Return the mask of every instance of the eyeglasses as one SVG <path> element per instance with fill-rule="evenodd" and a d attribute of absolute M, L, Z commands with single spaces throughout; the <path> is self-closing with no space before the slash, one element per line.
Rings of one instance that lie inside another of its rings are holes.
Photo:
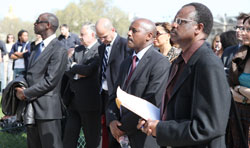
<path fill-rule="evenodd" d="M 235 26 L 234 28 L 235 30 L 240 29 L 238 30 L 243 31 L 244 27 L 242 26 Z"/>
<path fill-rule="evenodd" d="M 250 27 L 245 28 L 244 26 L 242 29 L 242 31 L 244 31 L 248 33 L 250 32 Z"/>
<path fill-rule="evenodd" d="M 178 23 L 176 24 L 180 25 L 184 22 L 185 23 L 192 22 L 196 22 L 196 21 L 188 19 L 180 18 L 174 18 L 176 19 L 172 22 L 174 23 Z"/>
<path fill-rule="evenodd" d="M 50 23 L 47 21 L 42 21 L 36 20 L 35 24 L 46 23 Z"/>

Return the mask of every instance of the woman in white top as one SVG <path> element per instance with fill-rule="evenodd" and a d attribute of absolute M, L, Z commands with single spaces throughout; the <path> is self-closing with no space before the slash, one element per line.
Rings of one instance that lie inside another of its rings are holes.
<path fill-rule="evenodd" d="M 13 70 L 12 68 L 13 64 L 13 60 L 9 58 L 9 54 L 13 45 L 15 42 L 15 38 L 13 34 L 8 34 L 6 38 L 6 47 L 7 53 L 4 57 L 4 68 L 5 76 L 4 74 L 6 83 L 7 84 L 11 81 L 13 80 Z"/>

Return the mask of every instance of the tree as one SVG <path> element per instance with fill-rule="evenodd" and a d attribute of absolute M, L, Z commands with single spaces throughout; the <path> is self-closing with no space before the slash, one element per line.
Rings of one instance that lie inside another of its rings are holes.
<path fill-rule="evenodd" d="M 31 40 L 35 38 L 34 29 L 33 31 L 34 26 L 33 28 L 33 23 L 25 21 L 20 20 L 22 19 L 16 18 L 9 18 L 5 17 L 4 19 L 0 21 L 0 31 L 2 34 L 1 33 L 2 39 L 3 40 L 5 40 L 5 38 L 7 35 L 8 34 L 13 34 L 16 38 L 17 41 L 17 33 L 21 30 L 23 29 L 28 31 L 29 35 L 29 39 L 31 39 Z"/>
<path fill-rule="evenodd" d="M 97 20 L 102 17 L 106 17 L 110 19 L 113 23 L 114 26 L 119 34 L 126 36 L 127 31 L 130 24 L 130 22 L 128 18 L 128 15 L 116 7 L 112 6 L 111 4 L 111 0 L 80 0 L 79 3 L 73 3 L 73 2 L 67 5 L 65 9 L 56 11 L 56 15 L 58 16 L 60 23 L 61 24 L 66 24 L 70 26 L 71 31 L 77 33 L 80 31 L 82 24 L 89 22 L 96 23 Z"/>

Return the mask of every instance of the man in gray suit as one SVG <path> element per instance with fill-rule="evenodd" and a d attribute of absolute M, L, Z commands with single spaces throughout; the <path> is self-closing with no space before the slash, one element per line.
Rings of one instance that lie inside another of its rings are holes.
<path fill-rule="evenodd" d="M 67 63 L 67 52 L 65 48 L 56 38 L 56 32 L 59 23 L 57 18 L 54 14 L 48 13 L 42 13 L 38 18 L 34 24 L 34 29 L 35 33 L 41 35 L 44 40 L 39 44 L 33 49 L 32 48 L 30 59 L 26 76 L 26 80 L 29 86 L 28 88 L 16 88 L 16 94 L 19 99 L 24 101 L 31 102 L 33 106 L 35 114 L 35 125 L 27 127 L 27 132 L 28 148 L 62 148 L 61 131 L 61 124 L 60 120 L 62 117 L 62 107 L 60 93 L 60 83 L 63 74 L 66 69 Z"/>
<path fill-rule="evenodd" d="M 80 32 L 80 38 L 83 44 L 77 47 L 72 57 L 71 67 L 66 73 L 70 80 L 70 88 L 73 93 L 70 97 L 70 100 L 68 108 L 69 115 L 66 124 L 63 142 L 64 148 L 76 148 L 79 135 L 81 127 L 82 127 L 86 143 L 86 147 L 95 148 L 99 145 L 101 137 L 101 113 L 100 111 L 101 107 L 101 103 L 99 91 L 99 74 L 98 72 L 100 64 L 100 58 L 98 52 L 98 48 L 100 45 L 96 38 L 95 24 L 86 23 L 88 24 L 84 24 Z"/>
<path fill-rule="evenodd" d="M 161 113 L 161 121 L 157 120 L 140 121 L 138 128 L 149 135 L 155 136 L 158 144 L 163 147 L 172 146 L 170 147 L 195 148 L 226 148 L 225 141 L 225 136 L 231 102 L 231 95 L 221 60 L 213 53 L 211 48 L 205 43 L 205 39 L 208 37 L 213 25 L 213 17 L 211 12 L 205 5 L 198 3 L 191 3 L 182 7 L 177 14 L 172 25 L 171 36 L 172 41 L 179 44 L 182 51 L 180 55 L 172 64 L 168 80 L 165 97 L 162 102 Z"/>
<path fill-rule="evenodd" d="M 156 29 L 155 25 L 152 21 L 145 19 L 138 19 L 132 22 L 128 32 L 128 36 L 127 43 L 129 48 L 133 49 L 133 56 L 128 57 L 122 62 L 119 73 L 115 88 L 111 96 L 108 104 L 108 108 L 106 112 L 107 119 L 107 123 L 109 126 L 113 137 L 119 141 L 120 137 L 126 135 L 128 136 L 131 148 L 153 148 L 158 147 L 156 141 L 152 136 L 148 136 L 135 128 L 140 117 L 123 107 L 119 110 L 117 106 L 115 101 L 116 97 L 116 90 L 119 85 L 122 89 L 128 93 L 144 99 L 150 102 L 159 107 L 164 93 L 170 64 L 167 58 L 160 54 L 153 45 L 153 42 L 156 35 Z"/>

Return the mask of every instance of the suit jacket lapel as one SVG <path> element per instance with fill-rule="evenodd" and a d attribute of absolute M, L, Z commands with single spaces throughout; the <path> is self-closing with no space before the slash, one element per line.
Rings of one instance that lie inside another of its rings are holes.
<path fill-rule="evenodd" d="M 32 66 L 31 65 L 34 61 L 33 62 L 36 52 L 37 52 L 37 48 L 38 46 L 36 44 L 35 49 L 32 49 L 29 61 L 28 66 L 28 68 Z"/>
<path fill-rule="evenodd" d="M 30 66 L 32 67 L 34 65 L 43 57 L 48 55 L 47 54 L 51 52 L 51 48 L 53 47 L 55 42 L 56 42 L 57 39 L 53 39 L 48 45 L 37 58 L 38 59 L 34 59 L 34 55 L 36 54 L 33 54 L 33 60 Z M 37 53 L 37 50 L 36 51 Z"/>
<path fill-rule="evenodd" d="M 186 65 L 184 68 L 184 69 L 181 74 L 178 80 L 177 80 L 173 90 L 171 94 L 170 101 L 173 96 L 181 86 L 183 83 L 188 77 L 191 73 L 191 69 L 190 65 Z"/>
<path fill-rule="evenodd" d="M 150 52 L 151 54 L 152 50 L 155 50 L 153 46 L 149 48 L 147 52 L 143 55 L 142 59 L 140 60 L 133 73 L 128 83 L 128 86 L 130 86 L 134 79 L 135 79 L 137 75 L 141 73 L 141 71 L 143 71 L 145 67 L 148 63 L 149 57 L 151 56 Z"/>
<path fill-rule="evenodd" d="M 84 59 L 84 55 L 83 55 L 85 51 L 86 50 L 84 46 L 83 47 L 81 44 L 80 51 L 74 53 L 76 53 L 75 58 L 75 62 L 77 63 L 81 63 L 83 60 Z"/>
<path fill-rule="evenodd" d="M 84 50 L 80 53 L 83 53 L 81 55 L 82 59 L 81 62 L 78 63 L 82 63 L 89 59 L 89 57 L 92 57 L 95 52 L 95 50 L 99 44 L 98 42 L 96 43 L 86 52 L 87 49 L 84 47 Z"/>
<path fill-rule="evenodd" d="M 108 66 L 113 60 L 114 58 L 115 60 L 118 50 L 116 49 L 120 48 L 117 46 L 119 46 L 118 42 L 120 39 L 120 37 L 117 33 L 117 36 L 112 46 L 111 51 L 108 62 Z"/>
<path fill-rule="evenodd" d="M 123 74 L 121 78 L 122 81 L 120 82 L 122 82 L 121 87 L 125 92 L 127 90 L 124 90 L 124 87 L 128 76 L 128 72 L 130 68 L 130 66 L 132 62 L 132 57 L 128 57 L 130 58 L 126 59 L 126 61 L 124 65 L 126 66 L 120 68 L 124 68 L 123 69 L 122 75 Z"/>
<path fill-rule="evenodd" d="M 178 90 L 182 85 L 187 78 L 188 78 L 192 71 L 192 66 L 196 63 L 199 58 L 201 53 L 202 53 L 202 50 L 207 49 L 202 47 L 207 45 L 205 44 L 207 43 L 203 43 L 203 45 L 199 48 L 197 50 L 191 57 L 186 65 L 183 70 L 183 71 L 176 82 L 176 83 L 173 90 L 171 94 L 170 100 L 169 99 L 168 104 L 173 97 L 177 92 Z"/>

